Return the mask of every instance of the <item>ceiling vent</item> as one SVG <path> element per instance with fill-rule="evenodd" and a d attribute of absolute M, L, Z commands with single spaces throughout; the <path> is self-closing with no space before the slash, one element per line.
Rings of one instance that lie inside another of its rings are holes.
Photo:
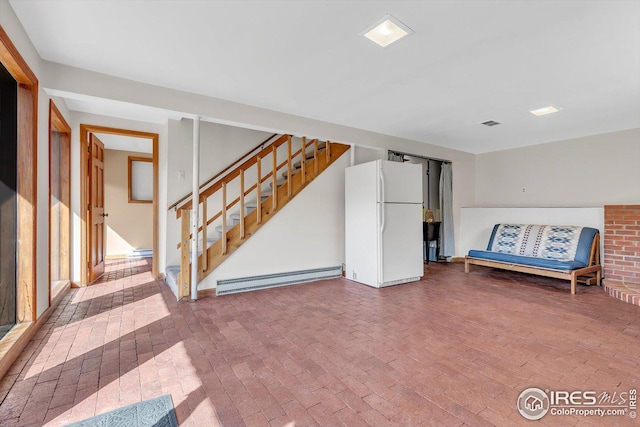
<path fill-rule="evenodd" d="M 485 125 L 490 127 L 493 126 L 500 125 L 501 123 L 491 120 L 483 122 L 480 124 Z"/>

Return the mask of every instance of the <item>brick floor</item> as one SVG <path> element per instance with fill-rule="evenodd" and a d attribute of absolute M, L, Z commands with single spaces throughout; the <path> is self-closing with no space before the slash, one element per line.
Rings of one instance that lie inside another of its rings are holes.
<path fill-rule="evenodd" d="M 423 281 L 379 290 L 339 279 L 178 304 L 164 283 L 151 280 L 148 260 L 119 260 L 109 263 L 106 276 L 93 286 L 71 290 L 0 383 L 0 425 L 62 425 L 156 396 L 171 393 L 180 424 L 186 426 L 295 426 L 530 425 L 515 409 L 517 397 L 524 388 L 621 392 L 640 387 L 640 308 L 609 297 L 601 288 L 579 286 L 578 295 L 569 295 L 569 282 L 476 267 L 466 276 L 461 264 L 428 264 Z M 542 425 L 623 425 L 632 423 L 628 416 L 596 418 L 547 416 L 538 423 Z"/>

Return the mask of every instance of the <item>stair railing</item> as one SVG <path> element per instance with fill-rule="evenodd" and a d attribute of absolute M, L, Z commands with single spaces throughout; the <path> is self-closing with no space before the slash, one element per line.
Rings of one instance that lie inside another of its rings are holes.
<path fill-rule="evenodd" d="M 240 220 L 239 225 L 240 239 L 246 239 L 246 220 L 249 214 L 246 210 L 246 199 L 255 196 L 256 223 L 260 224 L 263 218 L 262 196 L 266 197 L 265 204 L 271 198 L 271 212 L 278 210 L 278 183 L 277 174 L 285 168 L 286 196 L 291 197 L 293 190 L 291 178 L 295 175 L 293 164 L 299 157 L 300 161 L 301 186 L 306 186 L 307 162 L 312 162 L 314 177 L 319 172 L 320 150 L 318 138 L 307 141 L 307 137 L 302 137 L 298 150 L 293 151 L 291 135 L 283 135 L 219 179 L 200 193 L 198 207 L 202 213 L 197 235 L 202 251 L 198 267 L 200 272 L 206 272 L 209 268 L 207 248 L 208 248 L 208 227 L 220 218 L 221 222 L 221 235 L 222 255 L 227 254 L 227 217 L 230 210 L 239 205 Z M 179 278 L 179 298 L 189 295 L 190 283 L 190 248 L 189 241 L 193 236 L 190 232 L 190 212 L 193 207 L 190 199 L 179 207 L 176 212 L 177 218 L 181 218 L 181 241 L 177 246 L 181 251 L 181 270 Z M 210 199 L 220 199 L 220 209 L 212 211 L 209 208 Z M 330 160 L 331 143 L 326 140 L 324 149 L 326 153 L 326 165 Z M 255 182 L 247 189 L 247 174 L 254 170 Z M 262 193 L 262 185 L 271 180 L 271 190 L 268 195 Z M 229 188 L 238 185 L 237 197 L 230 199 Z M 263 161 L 270 163 L 270 167 L 263 168 Z M 277 150 L 286 143 L 286 150 Z M 283 160 L 278 158 L 279 154 L 285 157 Z M 312 152 L 308 152 L 309 147 L 313 147 Z M 210 217 L 209 212 L 213 213 Z"/>
<path fill-rule="evenodd" d="M 279 134 L 274 133 L 256 146 L 245 153 L 222 170 L 201 184 L 199 188 L 201 192 L 218 178 L 222 176 L 239 163 L 254 153 L 259 149 L 263 149 L 267 145 L 269 144 L 271 140 Z M 185 207 L 180 205 L 186 201 L 190 201 L 193 193 L 189 193 L 184 196 L 180 199 L 168 207 L 168 210 L 174 209 L 179 210 Z"/>

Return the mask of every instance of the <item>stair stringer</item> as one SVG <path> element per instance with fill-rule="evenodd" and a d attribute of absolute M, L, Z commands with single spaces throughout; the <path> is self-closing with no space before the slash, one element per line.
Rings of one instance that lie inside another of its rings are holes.
<path fill-rule="evenodd" d="M 246 237 L 244 243 L 237 247 L 226 256 L 211 273 L 203 277 L 198 286 L 199 290 L 215 288 L 218 280 L 234 279 L 243 277 L 285 273 L 296 271 L 330 267 L 343 264 L 344 260 L 344 169 L 349 166 L 349 156 L 341 155 L 325 170 L 309 183 L 285 205 L 277 209 L 276 214 L 266 212 L 267 207 L 271 207 L 271 198 L 263 202 L 264 216 L 271 218 L 251 235 Z M 286 191 L 286 185 L 279 189 Z M 234 238 L 228 235 L 230 241 Z"/>

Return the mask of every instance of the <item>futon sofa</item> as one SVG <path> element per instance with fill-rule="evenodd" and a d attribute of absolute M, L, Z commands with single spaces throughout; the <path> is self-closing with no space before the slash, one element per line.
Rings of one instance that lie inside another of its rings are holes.
<path fill-rule="evenodd" d="M 520 224 L 495 224 L 486 250 L 471 250 L 465 258 L 465 272 L 469 274 L 469 268 L 472 264 L 569 280 L 571 281 L 571 294 L 575 294 L 578 278 L 588 277 L 587 282 L 594 279 L 598 286 L 601 282 L 601 267 L 599 258 L 599 230 L 587 227 Z"/>

